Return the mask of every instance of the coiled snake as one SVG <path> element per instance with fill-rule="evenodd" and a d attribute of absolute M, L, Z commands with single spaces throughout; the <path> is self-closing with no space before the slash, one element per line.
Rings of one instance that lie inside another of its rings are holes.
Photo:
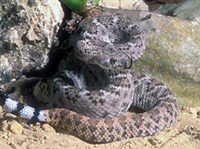
<path fill-rule="evenodd" d="M 0 94 L 0 103 L 7 112 L 11 112 L 21 117 L 35 121 L 46 122 L 54 126 L 58 126 L 66 129 L 69 133 L 73 134 L 86 141 L 96 143 L 102 143 L 116 141 L 129 138 L 147 136 L 151 135 L 167 127 L 170 127 L 176 120 L 178 111 L 176 99 L 169 89 L 161 82 L 153 78 L 143 75 L 139 75 L 130 70 L 126 69 L 130 67 L 132 62 L 143 54 L 145 47 L 144 38 L 144 34 L 139 25 L 132 23 L 128 17 L 117 15 L 112 15 L 104 14 L 85 23 L 80 25 L 79 29 L 80 33 L 72 38 L 72 43 L 75 43 L 75 50 L 62 61 L 59 66 L 59 72 L 53 77 L 40 82 L 35 87 L 34 94 L 37 99 L 48 103 L 51 108 L 42 110 L 28 106 L 13 100 L 5 93 L 1 89 Z M 129 108 L 134 106 L 143 109 L 144 113 L 132 114 L 128 115 L 124 114 Z"/>

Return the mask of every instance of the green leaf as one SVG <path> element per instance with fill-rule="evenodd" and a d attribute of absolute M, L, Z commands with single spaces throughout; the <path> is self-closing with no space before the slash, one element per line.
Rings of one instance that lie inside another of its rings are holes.
<path fill-rule="evenodd" d="M 71 9 L 73 10 L 71 11 L 74 11 L 78 13 L 84 13 L 85 9 L 85 7 L 84 7 L 87 1 L 88 0 L 62 0 L 65 5 Z M 93 0 L 94 5 L 97 5 L 98 4 L 100 0 Z"/>
<path fill-rule="evenodd" d="M 94 4 L 97 5 L 98 4 L 100 0 L 93 0 Z"/>
<path fill-rule="evenodd" d="M 84 11 L 84 5 L 86 4 L 87 0 L 62 0 L 65 5 L 74 11 L 79 13 L 83 13 Z"/>

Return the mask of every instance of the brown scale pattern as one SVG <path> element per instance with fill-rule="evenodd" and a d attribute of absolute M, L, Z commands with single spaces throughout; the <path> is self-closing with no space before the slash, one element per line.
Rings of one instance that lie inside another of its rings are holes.
<path fill-rule="evenodd" d="M 178 109 L 176 99 L 169 89 L 161 82 L 159 80 L 143 75 L 137 75 L 131 71 L 127 71 L 126 73 L 133 76 L 129 81 L 135 83 L 134 90 L 134 95 L 130 101 L 133 107 L 138 107 L 142 108 L 145 112 L 137 114 L 133 113 L 132 114 L 117 116 L 110 118 L 96 118 L 88 117 L 65 108 L 57 108 L 44 111 L 46 114 L 46 118 L 45 122 L 47 122 L 54 126 L 57 126 L 63 128 L 68 132 L 88 142 L 97 143 L 104 143 L 108 142 L 117 141 L 124 139 L 136 137 L 148 136 L 154 134 L 159 131 L 167 127 L 170 127 L 176 120 L 178 113 Z M 104 105 L 104 102 L 101 100 L 98 101 L 93 98 L 95 106 L 91 108 L 99 109 L 99 105 Z M 115 104 L 114 106 L 109 108 L 118 108 Z M 123 77 L 118 80 L 123 81 Z M 117 81 L 118 77 L 113 80 Z M 125 86 L 118 86 L 122 88 Z M 92 94 L 88 94 L 88 98 L 89 96 Z M 102 96 L 100 93 L 98 96 Z M 125 72 L 123 71 L 122 74 Z"/>
<path fill-rule="evenodd" d="M 46 121 L 52 125 L 61 127 L 65 129 L 70 133 L 88 142 L 97 143 L 103 143 L 117 141 L 124 139 L 153 135 L 155 133 L 167 127 L 169 127 L 175 122 L 177 115 L 178 109 L 177 111 L 176 100 L 172 95 L 171 98 L 162 103 L 159 104 L 155 107 L 149 111 L 142 113 L 134 115 L 124 115 L 107 119 L 100 119 L 90 118 L 68 110 L 69 109 L 54 109 L 46 111 L 47 115 L 47 119 Z"/>

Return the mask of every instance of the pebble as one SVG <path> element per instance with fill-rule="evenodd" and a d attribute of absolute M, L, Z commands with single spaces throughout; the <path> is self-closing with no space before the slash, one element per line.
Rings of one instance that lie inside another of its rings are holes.
<path fill-rule="evenodd" d="M 51 126 L 49 124 L 43 123 L 45 124 L 42 124 L 41 128 L 46 132 L 55 132 L 55 129 Z"/>
<path fill-rule="evenodd" d="M 197 115 L 197 110 L 194 108 L 190 108 L 189 113 L 192 114 L 196 119 Z"/>
<path fill-rule="evenodd" d="M 200 109 L 197 113 L 197 115 L 200 115 Z"/>
<path fill-rule="evenodd" d="M 23 128 L 21 124 L 15 120 L 11 121 L 11 122 L 8 129 L 13 133 L 16 134 L 22 134 L 23 130 Z"/>
<path fill-rule="evenodd" d="M 0 107 L 0 113 L 3 113 L 3 110 L 1 106 Z"/>
<path fill-rule="evenodd" d="M 8 124 L 7 120 L 5 120 L 1 122 L 1 128 L 0 128 L 2 131 L 6 131 L 8 128 Z"/>
<path fill-rule="evenodd" d="M 150 138 L 148 140 L 151 145 L 156 146 L 158 144 L 157 140 Z"/>

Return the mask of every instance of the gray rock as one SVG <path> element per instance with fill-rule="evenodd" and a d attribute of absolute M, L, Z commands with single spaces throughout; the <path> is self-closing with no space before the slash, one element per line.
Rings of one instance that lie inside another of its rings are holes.
<path fill-rule="evenodd" d="M 121 9 L 139 10 L 148 10 L 148 7 L 144 1 L 145 0 L 100 0 L 100 3 L 99 4 L 104 7 L 110 8 Z"/>
<path fill-rule="evenodd" d="M 171 4 L 159 5 L 158 7 L 154 8 L 153 7 L 154 11 L 155 12 L 160 13 L 168 15 L 170 15 L 183 19 L 192 20 L 200 22 L 200 1 L 198 0 L 183 0 L 182 2 L 175 4 Z M 151 6 L 150 7 L 151 9 Z"/>
<path fill-rule="evenodd" d="M 54 29 L 57 33 L 58 23 L 62 22 L 63 15 L 63 11 L 59 2 L 53 0 L 45 1 L 29 0 L 25 1 L 17 0 L 11 0 L 7 1 L 0 1 L 0 56 L 0 66 L 1 64 L 0 71 L 0 82 L 4 83 L 9 81 L 20 76 L 23 68 L 32 66 L 33 67 L 41 66 L 47 59 L 47 54 L 51 46 L 54 34 Z"/>

